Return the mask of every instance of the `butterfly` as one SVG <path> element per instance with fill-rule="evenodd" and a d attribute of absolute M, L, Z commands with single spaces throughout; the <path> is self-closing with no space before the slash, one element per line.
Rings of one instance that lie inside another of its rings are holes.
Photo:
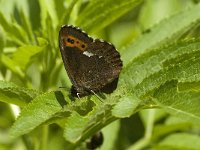
<path fill-rule="evenodd" d="M 92 94 L 98 92 L 108 93 L 112 93 L 116 89 L 119 75 L 122 69 L 123 64 L 120 58 L 120 54 L 117 51 L 113 45 L 105 41 L 98 39 L 93 39 L 86 33 L 79 28 L 71 25 L 65 25 L 61 27 L 59 34 L 59 45 L 62 58 L 65 68 L 70 79 L 72 83 L 71 92 L 72 96 L 80 97 Z"/>

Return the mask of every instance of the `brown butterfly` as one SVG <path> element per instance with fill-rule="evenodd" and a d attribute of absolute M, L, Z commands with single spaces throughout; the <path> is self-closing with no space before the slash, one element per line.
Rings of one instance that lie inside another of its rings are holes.
<path fill-rule="evenodd" d="M 113 45 L 107 42 L 97 39 L 93 39 L 80 29 L 76 27 L 70 25 L 66 25 L 61 28 L 59 35 L 59 42 L 60 50 L 64 64 L 66 70 L 71 81 L 73 85 L 72 84 L 71 92 L 72 96 L 80 96 L 78 97 L 89 95 L 96 92 L 112 93 L 116 89 L 119 75 L 122 68 L 122 62 L 120 58 L 120 54 L 118 53 Z"/>

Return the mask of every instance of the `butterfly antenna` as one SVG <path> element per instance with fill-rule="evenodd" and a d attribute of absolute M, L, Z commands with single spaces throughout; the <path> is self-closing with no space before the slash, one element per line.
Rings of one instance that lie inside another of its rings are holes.
<path fill-rule="evenodd" d="M 102 103 L 103 101 L 103 99 L 99 96 L 92 90 L 90 90 Z"/>

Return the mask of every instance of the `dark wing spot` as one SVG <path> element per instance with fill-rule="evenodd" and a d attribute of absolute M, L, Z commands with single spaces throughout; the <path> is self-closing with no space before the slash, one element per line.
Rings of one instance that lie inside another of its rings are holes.
<path fill-rule="evenodd" d="M 85 48 L 85 45 L 80 46 L 83 48 Z"/>
<path fill-rule="evenodd" d="M 72 40 L 69 38 L 67 38 L 67 42 L 70 42 Z"/>

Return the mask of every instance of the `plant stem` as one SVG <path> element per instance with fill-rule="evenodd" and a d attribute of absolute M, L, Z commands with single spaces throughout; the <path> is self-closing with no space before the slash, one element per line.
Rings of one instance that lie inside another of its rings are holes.
<path fill-rule="evenodd" d="M 40 150 L 47 150 L 47 146 L 48 136 L 48 126 L 46 125 L 45 124 L 42 128 L 42 136 L 41 134 L 42 138 L 41 136 Z"/>
<path fill-rule="evenodd" d="M 154 124 L 155 110 L 156 109 L 149 109 L 148 120 L 147 119 L 147 124 L 144 137 L 146 139 L 150 139 L 151 137 Z"/>

